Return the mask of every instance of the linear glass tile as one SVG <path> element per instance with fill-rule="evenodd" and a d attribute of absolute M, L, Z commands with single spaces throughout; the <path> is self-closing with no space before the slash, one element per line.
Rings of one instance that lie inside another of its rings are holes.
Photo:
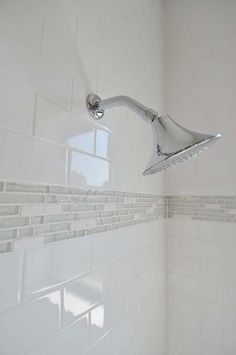
<path fill-rule="evenodd" d="M 20 226 L 28 225 L 29 223 L 29 218 L 27 217 L 0 217 L 0 229 L 15 227 Z"/>
<path fill-rule="evenodd" d="M 0 204 L 12 204 L 17 203 L 21 204 L 28 203 L 26 204 L 37 203 L 43 203 L 44 201 L 44 195 L 38 194 L 22 194 L 8 193 L 2 192 L 4 193 L 0 193 Z"/>
<path fill-rule="evenodd" d="M 8 229 L 4 230 L 0 230 L 0 241 L 13 240 L 17 238 L 17 229 Z"/>
<path fill-rule="evenodd" d="M 23 192 L 30 193 L 34 192 L 43 193 L 47 193 L 50 191 L 50 187 L 46 185 L 42 185 L 24 184 L 10 183 L 6 183 L 6 191 L 13 192 Z"/>
<path fill-rule="evenodd" d="M 4 216 L 17 215 L 19 214 L 19 206 L 0 206 L 0 216 Z"/>

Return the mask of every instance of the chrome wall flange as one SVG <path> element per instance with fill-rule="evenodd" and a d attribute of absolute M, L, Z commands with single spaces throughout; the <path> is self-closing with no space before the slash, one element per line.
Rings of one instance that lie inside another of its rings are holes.
<path fill-rule="evenodd" d="M 104 114 L 104 110 L 100 108 L 100 105 L 101 99 L 98 95 L 94 94 L 91 94 L 87 96 L 87 98 L 86 102 L 88 110 L 90 114 L 94 119 L 98 120 L 102 118 Z"/>

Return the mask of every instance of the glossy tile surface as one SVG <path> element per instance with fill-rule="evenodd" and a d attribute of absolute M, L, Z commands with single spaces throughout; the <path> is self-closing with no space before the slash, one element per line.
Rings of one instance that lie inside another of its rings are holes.
<path fill-rule="evenodd" d="M 0 316 L 0 348 L 2 353 L 8 355 L 21 354 L 45 340 L 54 333 L 59 330 L 60 292 L 56 291 L 32 302 L 23 304 L 19 307 L 8 312 L 2 313 Z"/>
<path fill-rule="evenodd" d="M 60 332 L 38 347 L 27 354 L 32 355 L 39 355 L 41 354 L 50 355 L 56 352 L 56 354 L 61 355 L 68 353 L 72 355 L 82 355 L 84 350 L 88 347 L 89 339 L 89 334 L 88 321 L 87 316 L 84 316 L 74 324 L 64 329 Z"/>
<path fill-rule="evenodd" d="M 79 150 L 92 154 L 94 153 L 95 135 L 95 126 L 87 120 L 82 119 L 69 111 L 38 95 L 37 101 L 36 112 L 35 135 L 42 138 Z"/>
<path fill-rule="evenodd" d="M 0 80 L 0 98 L 1 102 L 0 109 L 0 125 L 7 128 L 22 132 L 23 133 L 31 135 L 33 131 L 33 124 L 34 102 L 35 98 L 33 93 L 18 85 L 13 82 L 6 79 L 2 77 Z"/>
<path fill-rule="evenodd" d="M 97 304 L 107 297 L 106 295 L 108 287 L 110 287 L 107 272 L 108 271 L 104 269 L 92 273 L 66 286 L 63 291 L 63 322 L 66 324 L 72 322 L 74 318 L 89 310 L 89 309 Z"/>
<path fill-rule="evenodd" d="M 229 204 L 232 208 L 235 192 L 235 144 L 234 133 L 235 121 L 234 117 L 235 107 L 235 40 L 235 26 L 232 27 L 232 20 L 236 13 L 235 2 L 217 2 L 213 1 L 201 2 L 190 1 L 183 3 L 169 0 L 167 4 L 167 73 L 167 107 L 170 114 L 186 127 L 201 132 L 222 132 L 222 140 L 205 154 L 166 173 L 166 194 L 181 196 L 185 195 L 200 196 L 209 194 L 213 196 L 212 203 L 216 202 L 218 197 L 229 195 Z M 202 197 L 198 205 L 191 202 L 175 220 L 169 219 L 167 224 L 169 273 L 170 313 L 170 355 L 197 354 L 231 355 L 236 352 L 236 346 L 232 339 L 235 317 L 235 285 L 236 279 L 235 256 L 235 236 L 234 209 L 230 209 L 230 217 L 226 209 L 222 208 L 225 214 L 220 216 L 218 207 L 209 203 L 205 204 Z M 170 205 L 170 214 L 174 211 Z M 226 328 L 231 330 L 227 333 Z"/>
<path fill-rule="evenodd" d="M 3 311 L 7 309 L 18 305 L 20 301 L 21 295 L 22 290 L 21 289 L 22 278 L 23 258 L 23 254 L 15 254 L 17 255 L 9 254 L 4 255 L 0 255 L 0 283 L 1 287 L 0 298 L 0 310 Z"/>
<path fill-rule="evenodd" d="M 109 161 L 97 158 L 92 156 L 79 153 L 73 151 L 71 153 L 70 162 L 69 181 L 71 185 L 78 185 L 84 187 L 90 187 L 97 186 L 107 188 L 114 186 L 113 179 L 113 165 Z"/>
<path fill-rule="evenodd" d="M 73 240 L 66 242 L 62 242 L 46 247 L 30 251 L 26 253 L 25 260 L 26 267 L 25 272 L 24 294 L 27 296 L 68 280 L 75 278 L 88 271 L 90 266 L 90 242 L 83 239 Z"/>
<path fill-rule="evenodd" d="M 86 108 L 87 94 L 96 93 L 103 98 L 118 95 L 127 95 L 159 111 L 163 112 L 163 47 L 161 25 L 163 21 L 160 1 L 144 1 L 92 2 L 69 0 L 2 0 L 0 5 L 0 239 L 0 355 L 7 355 L 144 355 L 163 354 L 167 347 L 165 322 L 166 318 L 163 296 L 166 290 L 163 276 L 166 268 L 163 221 L 165 200 L 163 196 L 164 184 L 163 175 L 143 177 L 142 173 L 152 148 L 152 133 L 149 126 L 137 116 L 125 108 L 109 110 L 101 121 L 93 121 Z M 156 291 L 152 287 L 153 278 L 157 283 Z M 132 337 L 137 340 L 130 343 Z"/>
<path fill-rule="evenodd" d="M 1 139 L 0 146 L 0 152 L 1 162 L 0 164 L 2 173 L 1 176 L 6 179 L 14 180 L 14 176 L 18 175 L 19 179 L 27 181 L 29 179 L 33 181 L 39 181 L 43 182 L 50 181 L 55 183 L 62 184 L 65 182 L 65 175 L 66 153 L 65 149 L 39 140 L 33 140 L 32 138 L 10 132 L 11 131 L 0 130 L 0 135 Z M 11 144 L 11 149 L 7 149 L 8 144 Z"/>

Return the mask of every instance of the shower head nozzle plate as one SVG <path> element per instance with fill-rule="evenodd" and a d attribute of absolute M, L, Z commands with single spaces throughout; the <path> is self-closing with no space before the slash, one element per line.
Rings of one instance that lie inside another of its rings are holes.
<path fill-rule="evenodd" d="M 159 156 L 159 159 L 154 157 L 150 163 L 149 163 L 147 168 L 143 173 L 143 175 L 153 174 L 157 172 L 161 172 L 162 171 L 178 165 L 185 161 L 193 158 L 199 154 L 200 153 L 207 150 L 209 146 L 213 144 L 221 138 L 221 134 L 218 134 L 214 136 L 210 136 L 206 139 L 202 141 L 189 146 L 182 150 L 173 154 L 162 159 L 161 160 Z"/>

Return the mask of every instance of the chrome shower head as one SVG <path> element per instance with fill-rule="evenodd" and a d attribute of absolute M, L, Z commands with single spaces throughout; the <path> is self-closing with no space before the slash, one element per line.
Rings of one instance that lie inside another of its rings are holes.
<path fill-rule="evenodd" d="M 209 135 L 197 133 L 184 128 L 175 122 L 169 115 L 154 118 L 151 124 L 153 131 L 154 147 L 153 154 L 143 174 L 146 175 L 161 171 L 175 166 L 186 160 L 193 158 L 199 153 L 207 150 L 209 146 L 216 142 L 221 136 L 220 134 L 214 135 Z"/>
<path fill-rule="evenodd" d="M 154 148 L 152 156 L 143 174 L 146 175 L 161 171 L 177 165 L 195 156 L 199 153 L 206 150 L 211 145 L 221 138 L 221 134 L 213 135 L 209 135 L 197 133 L 184 128 L 178 124 L 169 116 L 159 116 L 157 112 L 148 108 L 136 101 L 126 96 L 119 96 L 102 100 L 96 94 L 92 94 L 87 97 L 87 107 L 90 114 L 93 118 L 97 120 L 102 118 L 106 109 L 108 109 L 119 106 L 126 106 L 138 114 L 152 127 L 153 133 Z"/>

